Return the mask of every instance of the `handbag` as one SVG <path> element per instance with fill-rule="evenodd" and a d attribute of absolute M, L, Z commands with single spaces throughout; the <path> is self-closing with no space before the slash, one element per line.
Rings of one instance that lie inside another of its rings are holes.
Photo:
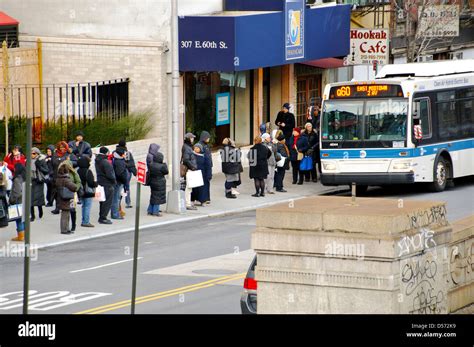
<path fill-rule="evenodd" d="M 0 219 L 2 219 L 6 217 L 7 215 L 7 211 L 5 209 L 5 205 L 3 201 L 4 200 L 0 200 Z"/>
<path fill-rule="evenodd" d="M 22 204 L 16 204 L 14 205 L 10 205 L 8 208 L 8 220 L 10 221 L 14 221 L 22 218 L 23 210 Z"/>
<path fill-rule="evenodd" d="M 204 184 L 203 178 L 201 170 L 197 170 L 193 171 L 192 170 L 188 170 L 187 174 L 186 172 L 186 177 L 187 187 L 192 188 L 203 186 Z"/>
<path fill-rule="evenodd" d="M 103 202 L 106 201 L 105 192 L 105 190 L 103 186 L 98 185 L 95 192 L 95 200 L 99 202 Z"/>
<path fill-rule="evenodd" d="M 300 161 L 304 159 L 304 154 L 302 152 L 298 152 L 297 155 L 297 161 Z"/>
<path fill-rule="evenodd" d="M 281 159 L 276 162 L 276 166 L 279 167 L 283 167 L 285 166 L 285 162 L 287 159 L 287 157 L 281 156 Z"/>
<path fill-rule="evenodd" d="M 186 175 L 188 171 L 188 167 L 182 163 L 180 163 L 180 173 L 181 177 L 186 177 Z"/>
<path fill-rule="evenodd" d="M 304 156 L 300 163 L 300 171 L 309 171 L 312 169 L 313 165 L 313 161 L 311 156 Z"/>
<path fill-rule="evenodd" d="M 86 179 L 84 187 L 84 194 L 95 196 L 96 189 L 94 187 L 90 187 L 88 184 L 87 179 L 87 175 L 89 171 L 89 169 L 86 173 Z"/>
<path fill-rule="evenodd" d="M 64 200 L 70 200 L 74 198 L 75 194 L 76 193 L 70 190 L 66 187 L 61 187 L 58 192 L 61 199 Z"/>

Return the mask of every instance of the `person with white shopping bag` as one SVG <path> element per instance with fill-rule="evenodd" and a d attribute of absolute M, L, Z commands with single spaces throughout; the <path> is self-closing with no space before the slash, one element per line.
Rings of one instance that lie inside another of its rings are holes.
<path fill-rule="evenodd" d="M 97 179 L 97 184 L 102 187 L 96 189 L 100 193 L 101 190 L 103 190 L 103 197 L 101 197 L 99 217 L 98 224 L 112 224 L 112 221 L 108 217 L 111 210 L 112 203 L 114 191 L 114 187 L 116 184 L 116 180 L 115 173 L 113 167 L 111 163 L 108 159 L 108 155 L 109 151 L 106 147 L 101 147 L 99 151 L 100 153 L 96 155 L 95 163 Z"/>
<path fill-rule="evenodd" d="M 194 146 L 194 154 L 196 158 L 197 166 L 198 170 L 189 172 L 188 177 L 189 183 L 192 188 L 191 200 L 194 205 L 196 201 L 202 206 L 205 206 L 206 201 L 208 201 L 208 192 L 206 188 L 205 182 L 211 178 L 212 174 L 212 164 L 209 160 L 209 158 L 206 154 L 203 145 L 199 143 Z"/>
<path fill-rule="evenodd" d="M 192 204 L 191 198 L 192 188 L 189 183 L 190 183 L 190 178 L 196 176 L 191 173 L 188 176 L 188 173 L 197 170 L 197 164 L 193 149 L 193 143 L 196 136 L 191 133 L 186 133 L 184 136 L 184 143 L 182 147 L 182 153 L 180 169 L 180 175 L 182 180 L 182 184 L 181 189 L 185 191 L 186 209 L 189 210 L 194 210 L 198 209 Z"/>

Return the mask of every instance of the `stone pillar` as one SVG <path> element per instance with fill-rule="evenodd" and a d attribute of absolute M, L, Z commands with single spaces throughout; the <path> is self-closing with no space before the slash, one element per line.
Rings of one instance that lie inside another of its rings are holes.
<path fill-rule="evenodd" d="M 452 230 L 447 221 L 445 203 L 437 202 L 358 198 L 355 204 L 351 204 L 351 198 L 339 197 L 313 197 L 257 210 L 257 228 L 252 235 L 252 247 L 257 253 L 256 277 L 258 284 L 258 313 L 324 313 L 339 314 L 354 313 L 377 314 L 429 313 L 448 313 L 448 249 Z"/>

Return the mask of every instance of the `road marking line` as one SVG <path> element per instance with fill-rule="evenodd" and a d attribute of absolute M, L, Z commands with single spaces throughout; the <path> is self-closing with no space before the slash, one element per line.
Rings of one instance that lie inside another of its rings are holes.
<path fill-rule="evenodd" d="M 181 289 L 185 289 L 203 285 L 209 283 L 215 282 L 221 280 L 223 280 L 232 276 L 228 275 L 230 276 L 225 276 L 206 281 L 191 285 L 162 292 L 151 294 L 137 298 L 136 300 L 140 300 L 152 297 L 166 293 L 175 292 Z M 130 300 L 125 300 L 123 301 L 114 303 L 90 309 L 76 313 L 77 314 L 82 314 L 86 313 L 100 309 L 114 306 L 122 304 L 130 304 Z M 237 276 L 237 275 L 233 274 L 232 277 Z"/>
<path fill-rule="evenodd" d="M 138 304 L 160 299 L 175 295 L 207 288 L 216 285 L 244 278 L 247 273 L 242 273 L 229 276 L 225 276 L 211 280 L 202 282 L 192 285 L 182 287 L 170 290 L 148 295 L 140 297 L 136 299 L 136 304 Z M 99 314 L 111 311 L 130 306 L 131 302 L 130 300 L 125 300 L 123 301 L 98 307 L 90 309 L 75 313 L 76 314 Z"/>
<path fill-rule="evenodd" d="M 133 258 L 129 259 L 106 264 L 88 268 L 71 271 L 69 272 L 72 273 L 76 273 L 86 271 L 93 270 L 106 267 L 111 266 L 122 263 L 133 261 Z M 138 257 L 138 260 L 143 259 L 143 257 Z"/>

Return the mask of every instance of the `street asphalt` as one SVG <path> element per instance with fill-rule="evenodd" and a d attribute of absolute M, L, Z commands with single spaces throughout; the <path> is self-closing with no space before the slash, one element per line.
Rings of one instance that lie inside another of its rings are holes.
<path fill-rule="evenodd" d="M 140 241 L 136 314 L 172 313 L 177 314 L 215 313 L 236 314 L 240 313 L 239 303 L 244 274 L 254 254 L 250 247 L 250 235 L 255 226 L 255 210 L 231 215 L 170 224 L 144 230 L 140 235 Z M 133 244 L 133 232 L 119 234 L 52 247 L 39 250 L 38 259 L 31 262 L 30 295 L 30 313 L 52 313 L 113 314 L 130 312 L 129 302 L 131 291 Z M 363 196 L 370 197 L 385 197 L 397 199 L 434 200 L 447 202 L 448 220 L 453 221 L 474 213 L 474 178 L 456 180 L 456 186 L 442 193 L 429 193 L 422 187 L 415 186 L 384 188 L 372 188 Z M 23 258 L 9 256 L 0 260 L 0 314 L 21 313 L 22 305 L 21 294 L 23 279 Z M 331 195 L 350 195 L 349 190 L 342 190 Z"/>

